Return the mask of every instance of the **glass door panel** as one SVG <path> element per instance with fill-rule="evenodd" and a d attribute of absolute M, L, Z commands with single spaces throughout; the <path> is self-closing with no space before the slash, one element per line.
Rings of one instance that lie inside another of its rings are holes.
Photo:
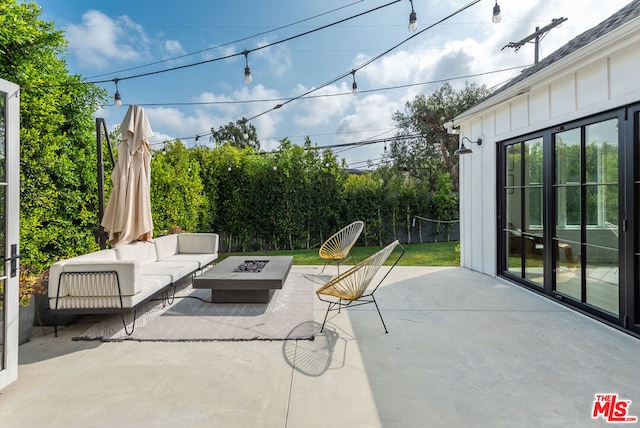
<path fill-rule="evenodd" d="M 515 231 L 506 231 L 507 259 L 507 271 L 516 276 L 521 276 L 522 270 L 522 234 Z"/>
<path fill-rule="evenodd" d="M 5 145 L 6 139 L 5 100 L 6 94 L 0 92 L 0 244 L 0 256 L 3 261 L 6 257 L 5 210 L 5 199 L 6 188 L 4 176 L 5 164 Z M 4 326 L 7 325 L 5 307 L 6 296 L 5 263 L 0 263 L 0 357 L 0 371 L 5 370 L 5 343 L 6 335 Z"/>
<path fill-rule="evenodd" d="M 586 249 L 586 302 L 591 305 L 602 309 L 617 316 L 619 312 L 619 305 L 618 286 L 619 282 L 618 251 L 614 250 L 591 246 L 587 246 Z"/>
<path fill-rule="evenodd" d="M 504 265 L 505 271 L 516 277 L 526 279 L 533 285 L 543 287 L 544 269 L 543 221 L 542 158 L 542 137 L 505 146 L 504 185 L 503 189 L 504 211 L 504 221 L 502 229 L 505 234 L 505 242 Z"/>
<path fill-rule="evenodd" d="M 619 315 L 619 214 L 618 119 L 614 118 L 557 133 L 554 140 L 555 174 L 553 187 L 555 204 L 555 229 L 553 238 L 556 269 L 554 286 L 556 291 L 580 302 L 614 315 Z"/>
<path fill-rule="evenodd" d="M 17 272 L 19 268 L 16 257 L 8 261 L 9 253 L 6 249 L 13 245 L 18 248 L 19 238 L 19 86 L 0 79 L 0 256 L 3 261 L 0 266 L 0 390 L 17 379 L 18 359 L 18 315 L 19 305 Z"/>

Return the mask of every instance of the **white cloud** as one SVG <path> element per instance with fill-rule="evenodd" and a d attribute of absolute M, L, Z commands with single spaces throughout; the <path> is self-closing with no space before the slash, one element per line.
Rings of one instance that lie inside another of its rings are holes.
<path fill-rule="evenodd" d="M 142 27 L 126 16 L 122 16 L 114 19 L 96 10 L 90 10 L 83 15 L 81 25 L 69 25 L 66 29 L 66 37 L 69 42 L 70 49 L 78 54 L 77 59 L 80 65 L 84 67 L 101 68 L 118 63 L 124 63 L 144 58 L 147 54 L 147 50 L 149 42 Z"/>
<path fill-rule="evenodd" d="M 290 53 L 284 44 L 279 44 L 255 51 L 250 54 L 249 59 L 253 56 L 267 61 L 269 72 L 281 76 L 291 69 L 292 61 Z M 258 43 L 260 47 L 268 45 L 271 41 L 265 39 Z M 249 64 L 251 67 L 251 60 Z"/>
<path fill-rule="evenodd" d="M 170 55 L 178 55 L 183 54 L 186 52 L 181 45 L 180 41 L 174 40 L 165 40 L 162 44 L 164 50 Z"/>
<path fill-rule="evenodd" d="M 363 97 L 356 103 L 355 108 L 351 114 L 345 116 L 340 120 L 337 132 L 341 134 L 349 134 L 338 138 L 350 140 L 364 138 L 368 138 L 389 128 L 393 128 L 395 124 L 392 119 L 392 114 L 401 107 L 398 103 L 391 100 L 386 96 L 382 94 L 374 94 Z M 366 135 L 354 134 L 355 132 L 366 130 Z"/>
<path fill-rule="evenodd" d="M 343 82 L 338 85 L 330 85 L 320 89 L 309 95 L 313 98 L 306 98 L 294 101 L 296 108 L 292 113 L 295 124 L 303 128 L 315 127 L 328 124 L 346 113 L 355 100 L 353 96 L 349 95 L 335 95 L 338 94 L 350 94 L 351 88 L 347 86 L 346 82 Z M 307 93 L 311 88 L 306 88 L 302 85 L 298 85 L 296 91 L 297 94 Z"/>

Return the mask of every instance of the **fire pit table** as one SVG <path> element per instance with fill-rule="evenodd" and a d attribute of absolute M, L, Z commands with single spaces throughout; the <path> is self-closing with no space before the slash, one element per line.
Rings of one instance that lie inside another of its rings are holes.
<path fill-rule="evenodd" d="M 230 256 L 193 279 L 193 288 L 200 289 L 212 289 L 211 299 L 213 303 L 268 303 L 276 289 L 281 289 L 292 266 L 293 256 L 258 256 L 254 257 L 236 256 Z"/>

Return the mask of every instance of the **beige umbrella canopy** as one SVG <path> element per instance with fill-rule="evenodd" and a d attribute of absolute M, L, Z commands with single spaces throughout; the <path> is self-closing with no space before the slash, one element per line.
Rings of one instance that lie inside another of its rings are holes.
<path fill-rule="evenodd" d="M 109 235 L 109 240 L 112 246 L 124 245 L 134 241 L 151 241 L 153 226 L 151 214 L 150 193 L 150 168 L 151 154 L 148 139 L 153 133 L 143 108 L 136 105 L 131 105 L 126 114 L 120 128 L 122 140 L 118 147 L 118 160 L 111 176 L 113 187 L 101 224 Z"/>

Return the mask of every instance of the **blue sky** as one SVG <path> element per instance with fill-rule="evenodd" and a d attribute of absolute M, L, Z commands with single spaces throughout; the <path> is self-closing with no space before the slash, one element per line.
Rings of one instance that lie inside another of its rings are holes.
<path fill-rule="evenodd" d="M 517 51 L 502 48 L 508 43 L 518 41 L 556 18 L 565 17 L 569 20 L 547 34 L 541 42 L 541 59 L 583 31 L 593 27 L 629 2 L 625 0 L 530 0 L 498 0 L 503 18 L 497 25 L 490 21 L 495 0 L 482 0 L 452 18 L 425 31 L 355 73 L 360 95 L 350 95 L 353 78 L 349 75 L 312 94 L 327 96 L 296 100 L 274 111 L 277 100 L 295 97 L 353 70 L 413 35 L 407 29 L 411 3 L 404 0 L 340 24 L 266 48 L 257 49 L 390 3 L 392 0 L 326 0 L 322 2 L 283 0 L 246 0 L 241 2 L 202 0 L 36 0 L 43 9 L 42 19 L 54 21 L 57 28 L 63 30 L 69 43 L 68 70 L 87 77 L 89 81 L 120 79 L 118 86 L 125 106 L 119 109 L 109 105 L 96 112 L 112 129 L 123 120 L 127 104 L 143 104 L 155 134 L 151 142 L 158 149 L 166 139 L 180 138 L 190 146 L 200 134 L 199 144 L 207 144 L 209 130 L 245 117 L 260 116 L 252 120 L 264 150 L 276 149 L 278 140 L 286 137 L 300 145 L 307 134 L 319 146 L 356 142 L 374 138 L 391 137 L 396 133 L 391 115 L 420 93 L 429 94 L 446 80 L 458 88 L 466 81 L 495 86 L 519 74 L 520 67 L 533 63 L 532 43 Z M 413 0 L 420 31 L 469 4 L 471 0 Z M 353 167 L 360 168 L 382 157 L 383 143 L 360 148 L 335 151 Z M 252 51 L 247 57 L 254 81 L 244 84 L 244 55 L 138 78 L 129 77 L 241 53 L 244 49 Z M 115 91 L 114 82 L 101 83 L 112 95 Z M 515 67 L 511 71 L 494 72 Z"/>

